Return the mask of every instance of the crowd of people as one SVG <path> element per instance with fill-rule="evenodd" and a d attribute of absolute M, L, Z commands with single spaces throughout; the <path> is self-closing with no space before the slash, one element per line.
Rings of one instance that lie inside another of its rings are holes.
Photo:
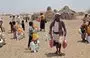
<path fill-rule="evenodd" d="M 17 18 L 17 22 L 14 15 L 12 19 L 9 23 L 11 28 L 11 33 L 13 33 L 13 39 L 17 39 L 15 40 L 20 39 L 22 39 L 24 37 L 24 33 L 25 27 L 24 28 L 25 25 L 22 19 L 22 23 L 20 23 L 20 18 Z M 17 17 L 18 17 L 18 16 L 17 15 Z"/>
<path fill-rule="evenodd" d="M 62 21 L 62 17 L 61 16 L 59 13 L 56 13 L 53 20 L 52 20 L 49 28 L 49 32 L 48 32 L 49 34 L 48 38 L 49 37 L 48 41 L 49 39 L 49 43 L 51 48 L 55 46 L 56 47 L 56 51 L 55 54 L 61 55 L 63 54 L 61 50 L 62 47 L 65 48 L 67 47 L 67 43 L 66 39 L 67 31 L 64 21 Z M 38 34 L 38 30 L 39 32 L 42 31 L 46 32 L 45 30 L 45 26 L 47 22 L 47 21 L 43 13 L 40 13 L 40 16 L 39 16 L 36 20 L 37 22 L 39 22 L 40 25 L 41 26 L 37 26 L 34 22 L 35 21 L 31 20 L 30 21 L 26 19 L 26 23 L 29 21 L 28 25 L 29 24 L 28 28 L 29 26 L 28 33 L 28 37 L 29 37 L 28 41 L 27 46 L 30 51 L 36 53 L 34 52 L 38 52 L 40 47 L 40 41 L 39 39 L 40 35 Z M 11 19 L 9 23 L 11 31 L 11 32 L 13 35 L 13 39 L 20 40 L 24 38 L 25 38 L 25 29 L 26 31 L 25 24 L 25 20 L 20 18 L 19 14 L 17 17 L 13 16 L 10 16 Z M 90 15 L 86 14 L 85 14 L 84 18 L 82 20 L 83 23 L 81 25 L 79 31 L 81 36 L 82 42 L 90 43 Z M 0 47 L 6 44 L 5 41 L 6 40 L 2 37 L 4 37 L 3 32 L 5 32 L 5 29 L 3 27 L 3 18 L 0 18 L 0 26 L 1 30 L 0 35 Z M 37 20 L 38 18 L 39 20 L 40 21 Z"/>
<path fill-rule="evenodd" d="M 50 39 L 49 40 L 50 42 L 49 43 L 51 48 L 55 46 L 56 46 L 56 50 L 55 54 L 63 55 L 61 54 L 63 54 L 61 50 L 62 45 L 64 49 L 65 48 L 67 47 L 67 43 L 66 39 L 67 31 L 65 24 L 62 20 L 61 15 L 58 13 L 56 13 L 53 20 L 52 21 L 49 28 L 49 32 L 50 36 L 49 34 Z M 44 31 L 45 33 L 45 25 L 47 22 L 47 21 L 43 13 L 40 13 L 40 16 L 38 17 L 39 21 L 38 21 L 40 24 L 40 26 L 34 25 L 36 24 L 32 21 L 34 20 L 30 20 L 28 24 L 29 24 L 28 28 L 29 27 L 28 31 L 29 35 L 28 33 L 29 38 L 28 41 L 28 45 L 27 45 L 29 50 L 31 50 L 31 52 L 38 52 L 39 48 L 40 48 L 39 43 L 40 43 L 39 38 L 40 34 L 39 36 L 38 31 Z M 20 16 L 17 16 L 15 19 L 15 16 L 10 16 L 10 18 L 12 18 L 9 23 L 10 25 L 11 32 L 13 35 L 13 39 L 19 40 L 25 38 L 25 29 L 26 31 L 25 24 L 25 20 L 24 19 L 22 20 L 21 21 Z M 82 25 L 81 25 L 79 30 L 81 35 L 82 41 L 83 42 L 85 42 L 90 43 L 90 15 L 86 14 L 84 18 L 82 20 L 83 24 L 82 22 Z M 0 18 L 0 24 L 1 32 L 5 32 L 3 29 L 3 20 L 4 19 Z M 0 46 L 4 44 L 5 44 L 5 40 L 0 39 Z M 26 23 L 28 22 L 27 20 Z M 37 19 L 36 20 L 37 22 Z"/>
<path fill-rule="evenodd" d="M 54 53 L 58 54 L 62 54 L 61 49 L 62 44 L 63 46 L 63 41 L 67 39 L 64 38 L 66 38 L 66 34 L 67 34 L 66 28 L 64 23 L 61 19 L 61 16 L 58 12 L 57 14 L 56 12 L 55 17 L 50 25 L 50 29 L 49 32 L 50 36 L 49 36 L 51 41 L 52 39 L 53 41 L 53 43 L 49 43 L 53 45 L 51 46 L 56 46 L 56 52 Z M 45 25 L 47 22 L 47 21 L 43 13 L 40 13 L 39 20 L 40 20 L 39 24 L 40 22 L 40 27 L 36 26 L 34 22 L 32 21 L 34 20 L 29 21 L 29 30 L 28 28 L 29 36 L 28 34 L 29 37 L 28 42 L 28 46 L 27 44 L 28 48 L 29 50 L 30 48 L 31 52 L 38 52 L 40 46 L 39 45 L 40 42 L 39 39 L 40 34 L 39 36 L 38 31 L 44 31 L 45 33 Z M 14 17 L 16 16 L 10 16 L 11 19 L 9 23 L 11 31 L 11 32 L 13 35 L 13 39 L 19 40 L 24 38 L 25 36 L 25 29 L 26 31 L 25 24 L 25 20 L 24 19 L 22 20 L 21 21 L 20 16 Z M 2 22 L 4 22 L 0 20 L 0 26 L 1 30 L 2 30 L 1 26 L 2 28 Z M 64 44 L 66 43 L 65 41 Z M 26 22 L 28 22 L 27 20 Z"/>

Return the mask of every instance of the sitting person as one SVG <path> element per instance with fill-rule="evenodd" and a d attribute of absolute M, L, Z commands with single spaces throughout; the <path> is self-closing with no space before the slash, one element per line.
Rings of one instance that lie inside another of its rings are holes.
<path fill-rule="evenodd" d="M 20 26 L 17 30 L 17 39 L 23 39 L 24 37 L 24 32 L 22 28 Z"/>
<path fill-rule="evenodd" d="M 89 22 L 86 29 L 87 38 L 86 39 L 89 44 L 90 42 L 90 20 Z"/>
<path fill-rule="evenodd" d="M 4 19 L 0 18 L 0 27 L 2 32 L 4 32 L 3 28 L 2 24 L 3 26 L 3 20 Z"/>
<path fill-rule="evenodd" d="M 82 42 L 85 42 L 86 41 L 85 37 L 86 39 L 86 29 L 87 25 L 85 21 L 83 21 L 83 23 L 80 28 L 81 30 L 81 34 Z"/>
<path fill-rule="evenodd" d="M 35 33 L 31 36 L 33 36 L 33 38 L 30 44 L 31 51 L 34 52 L 38 52 L 39 48 L 39 42 L 38 38 L 39 38 L 37 33 Z"/>
<path fill-rule="evenodd" d="M 1 47 L 6 44 L 5 42 L 5 38 L 3 33 L 0 33 L 0 47 Z"/>

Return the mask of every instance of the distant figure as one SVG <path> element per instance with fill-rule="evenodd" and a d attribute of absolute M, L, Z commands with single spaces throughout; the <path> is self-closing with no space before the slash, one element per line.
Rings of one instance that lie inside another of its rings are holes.
<path fill-rule="evenodd" d="M 18 14 L 16 20 L 19 25 L 20 23 L 20 19 L 21 19 L 19 15 Z"/>
<path fill-rule="evenodd" d="M 15 21 L 16 21 L 15 18 L 14 14 L 12 17 L 12 22 Z"/>
<path fill-rule="evenodd" d="M 11 29 L 11 34 L 13 31 L 13 25 L 12 21 L 9 22 Z"/>
<path fill-rule="evenodd" d="M 3 25 L 2 27 L 3 21 L 1 17 L 0 20 L 0 27 L 2 32 L 4 32 L 3 29 Z"/>
<path fill-rule="evenodd" d="M 85 14 L 84 18 L 82 20 L 86 22 L 87 23 L 89 19 L 88 14 Z"/>
<path fill-rule="evenodd" d="M 30 43 L 32 40 L 32 36 L 34 28 L 33 27 L 33 22 L 29 22 L 29 38 L 28 45 L 28 49 L 30 47 Z"/>
<path fill-rule="evenodd" d="M 14 20 L 12 23 L 13 25 L 13 29 L 12 27 L 13 31 L 13 39 L 17 39 L 16 32 L 17 32 L 16 23 Z"/>
<path fill-rule="evenodd" d="M 54 53 L 59 54 L 61 55 L 62 54 L 61 51 L 61 45 L 63 40 L 65 39 L 66 35 L 66 28 L 64 22 L 60 20 L 60 14 L 56 14 L 55 17 L 54 21 L 50 24 L 50 29 L 49 34 L 51 35 L 51 39 L 55 40 L 54 41 L 54 45 L 56 46 L 56 52 Z"/>
<path fill-rule="evenodd" d="M 11 19 L 8 20 L 12 21 L 12 16 L 8 17 Z"/>
<path fill-rule="evenodd" d="M 17 32 L 17 39 L 19 39 L 19 40 L 24 38 L 24 32 L 22 28 L 20 27 L 18 27 Z"/>
<path fill-rule="evenodd" d="M 41 18 L 40 25 L 40 31 L 44 30 L 45 32 L 45 17 L 42 12 L 41 14 L 40 12 L 40 20 Z"/>
<path fill-rule="evenodd" d="M 29 17 L 28 16 L 24 17 L 24 18 L 26 22 L 27 23 L 29 19 Z"/>
<path fill-rule="evenodd" d="M 25 31 L 25 24 L 23 19 L 21 24 L 24 31 Z"/>

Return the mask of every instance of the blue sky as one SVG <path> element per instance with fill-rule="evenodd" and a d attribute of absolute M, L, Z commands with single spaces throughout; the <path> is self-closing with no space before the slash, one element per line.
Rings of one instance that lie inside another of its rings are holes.
<path fill-rule="evenodd" d="M 82 11 L 86 9 L 89 9 L 90 7 L 90 0 L 0 0 L 0 12 L 36 12 L 34 11 L 38 12 L 36 11 L 42 11 L 46 9 L 48 5 L 49 6 L 50 6 L 54 9 L 55 8 L 59 10 L 60 9 L 65 5 L 69 5 L 69 7 L 75 10 Z"/>

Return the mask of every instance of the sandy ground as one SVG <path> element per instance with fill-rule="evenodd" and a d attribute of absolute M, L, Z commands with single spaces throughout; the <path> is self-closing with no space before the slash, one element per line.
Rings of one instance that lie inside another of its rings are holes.
<path fill-rule="evenodd" d="M 63 49 L 62 47 L 62 52 L 66 53 L 65 54 L 65 56 L 58 56 L 54 54 L 55 50 L 55 48 L 50 48 L 48 42 L 49 41 L 44 41 L 47 39 L 46 35 L 48 35 L 49 28 L 50 22 L 46 24 L 46 32 L 39 32 L 40 38 L 40 47 L 39 52 L 35 53 L 31 53 L 28 49 L 27 51 L 28 36 L 28 25 L 26 22 L 26 27 L 25 36 L 26 34 L 25 38 L 19 41 L 20 40 L 14 40 L 10 38 L 12 38 L 12 34 L 9 34 L 10 27 L 9 26 L 8 21 L 9 23 L 9 19 L 8 17 L 4 17 L 4 26 L 6 30 L 5 34 L 6 40 L 6 45 L 1 48 L 0 49 L 0 58 L 90 58 L 90 44 L 88 44 L 80 42 L 81 41 L 80 34 L 79 35 L 78 30 L 82 22 L 79 19 L 81 19 L 81 17 L 79 17 L 78 20 L 68 20 L 64 21 L 66 25 L 68 33 L 67 32 L 67 36 L 66 38 L 68 42 L 68 45 L 66 49 Z M 35 24 L 39 24 L 40 23 L 34 22 Z"/>

